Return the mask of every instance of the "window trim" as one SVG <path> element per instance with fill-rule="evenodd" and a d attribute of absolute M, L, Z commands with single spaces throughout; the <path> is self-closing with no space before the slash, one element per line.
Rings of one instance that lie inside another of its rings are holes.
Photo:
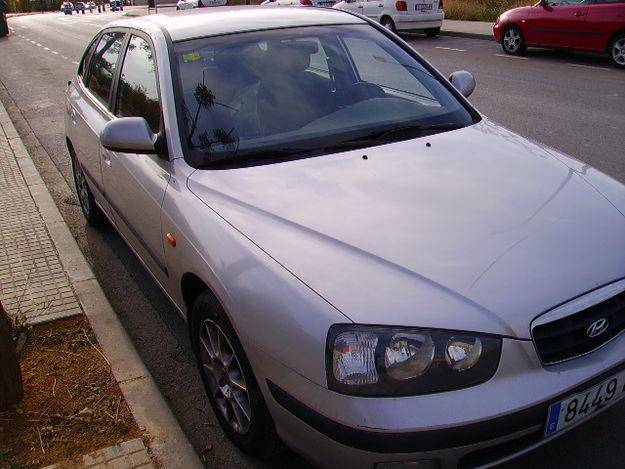
<path fill-rule="evenodd" d="M 158 136 L 164 135 L 164 120 L 162 102 L 162 96 L 159 75 L 159 68 L 157 59 L 154 44 L 150 36 L 144 32 L 131 28 L 127 28 L 127 36 L 123 47 L 122 54 L 120 54 L 121 62 L 115 73 L 113 84 L 114 86 L 114 90 L 111 94 L 112 99 L 109 104 L 110 112 L 116 119 L 121 117 L 116 115 L 117 109 L 117 99 L 119 80 L 125 62 L 127 51 L 127 47 L 133 35 L 145 40 L 148 44 L 152 52 L 154 64 L 154 71 L 159 102 L 159 128 L 157 134 Z"/>

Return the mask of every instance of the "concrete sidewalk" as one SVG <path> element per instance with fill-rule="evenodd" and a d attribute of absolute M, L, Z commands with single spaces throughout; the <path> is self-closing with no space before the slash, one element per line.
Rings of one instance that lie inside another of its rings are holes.
<path fill-rule="evenodd" d="M 149 443 L 149 449 L 139 439 L 106 448 L 85 457 L 83 467 L 128 469 L 155 467 L 148 454 L 148 450 L 160 468 L 201 468 L 201 463 L 132 344 L 57 208 L 2 103 L 0 103 L 0 297 L 8 314 L 17 317 L 28 324 L 35 324 L 75 315 L 85 314 L 137 424 Z"/>

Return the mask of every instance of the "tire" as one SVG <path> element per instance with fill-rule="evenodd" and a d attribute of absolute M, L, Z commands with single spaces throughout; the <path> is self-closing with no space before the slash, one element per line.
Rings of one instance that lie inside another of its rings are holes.
<path fill-rule="evenodd" d="M 616 67 L 621 68 L 625 68 L 625 33 L 621 33 L 616 35 L 609 45 L 608 52 L 610 58 L 610 62 Z"/>
<path fill-rule="evenodd" d="M 440 30 L 440 27 L 436 28 L 431 28 L 427 29 L 424 31 L 427 36 L 430 37 L 435 37 L 439 34 Z"/>
<path fill-rule="evenodd" d="M 382 26 L 394 33 L 398 33 L 397 32 L 396 26 L 394 22 L 390 17 L 386 16 L 385 16 L 381 18 L 380 23 Z"/>
<path fill-rule="evenodd" d="M 0 304 L 0 411 L 9 409 L 21 401 L 23 394 L 23 389 L 21 372 L 19 363 L 13 341 L 11 331 L 11 323 Z"/>
<path fill-rule="evenodd" d="M 512 25 L 506 28 L 503 32 L 501 40 L 501 45 L 504 52 L 510 55 L 520 55 L 524 54 L 527 48 L 523 33 L 517 26 Z"/>
<path fill-rule="evenodd" d="M 268 410 L 255 376 L 241 344 L 222 307 L 210 292 L 206 291 L 199 295 L 193 306 L 190 325 L 191 339 L 199 370 L 209 400 L 223 430 L 233 443 L 243 451 L 253 456 L 266 458 L 275 454 L 281 449 L 281 443 L 276 433 L 274 422 Z M 228 356 L 232 357 L 227 365 L 221 361 Z M 221 346 L 216 345 L 218 335 Z M 250 416 L 246 422 L 246 411 Z"/>
<path fill-rule="evenodd" d="M 78 200 L 84 216 L 89 225 L 96 227 L 99 227 L 106 224 L 106 218 L 100 208 L 96 203 L 92 192 L 89 187 L 79 162 L 71 150 L 70 152 L 71 156 L 73 174 Z"/>

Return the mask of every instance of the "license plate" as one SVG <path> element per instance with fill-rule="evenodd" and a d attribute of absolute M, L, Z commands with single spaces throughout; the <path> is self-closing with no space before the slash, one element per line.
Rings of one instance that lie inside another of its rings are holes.
<path fill-rule="evenodd" d="M 545 436 L 551 435 L 577 422 L 620 399 L 625 391 L 625 370 L 624 370 L 584 391 L 580 392 L 550 406 L 545 431 Z"/>
<path fill-rule="evenodd" d="M 415 5 L 416 11 L 428 11 L 432 10 L 432 4 L 419 4 L 419 3 Z"/>

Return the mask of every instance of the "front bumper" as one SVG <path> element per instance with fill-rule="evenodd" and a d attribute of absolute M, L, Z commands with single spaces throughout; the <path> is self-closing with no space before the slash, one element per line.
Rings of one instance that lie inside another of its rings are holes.
<path fill-rule="evenodd" d="M 396 14 L 391 16 L 395 24 L 398 31 L 420 31 L 426 29 L 438 28 L 442 27 L 444 17 L 444 13 L 421 14 Z"/>
<path fill-rule="evenodd" d="M 373 468 L 377 463 L 407 461 L 426 461 L 422 467 L 446 468 L 451 467 L 472 467 L 499 463 L 528 451 L 564 433 L 575 425 L 547 438 L 543 436 L 550 404 L 589 387 L 625 367 L 625 338 L 621 338 L 591 354 L 563 364 L 543 368 L 538 362 L 531 342 L 505 339 L 501 364 L 496 375 L 489 382 L 471 388 L 422 396 L 395 398 L 360 398 L 337 394 L 310 382 L 298 375 L 274 368 L 275 374 L 263 382 L 265 395 L 280 435 L 287 444 L 319 465 L 327 467 L 354 467 Z"/>
<path fill-rule="evenodd" d="M 501 43 L 501 39 L 502 31 L 503 31 L 501 23 L 495 23 L 493 26 L 493 35 L 496 42 Z"/>

